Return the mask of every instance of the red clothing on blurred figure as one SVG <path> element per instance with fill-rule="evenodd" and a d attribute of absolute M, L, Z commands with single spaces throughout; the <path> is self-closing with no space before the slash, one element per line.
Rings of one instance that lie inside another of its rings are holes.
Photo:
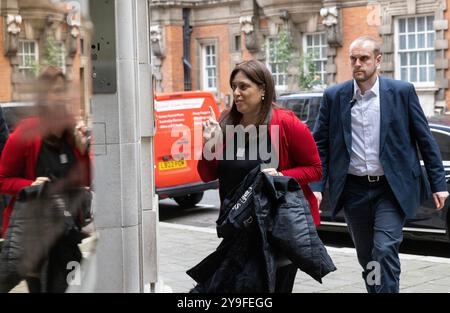
<path fill-rule="evenodd" d="M 16 129 L 10 136 L 7 141 L 0 160 L 0 194 L 7 194 L 16 196 L 22 188 L 30 186 L 36 179 L 36 166 L 42 143 L 42 138 L 39 132 L 40 126 L 40 122 L 39 118 L 29 118 L 20 122 Z M 84 186 L 90 186 L 91 177 L 90 172 L 90 160 L 89 153 L 82 155 L 75 146 L 72 140 L 67 140 L 72 148 L 80 168 Z M 15 200 L 14 196 L 3 213 L 3 218 L 2 237 L 5 236 Z"/>

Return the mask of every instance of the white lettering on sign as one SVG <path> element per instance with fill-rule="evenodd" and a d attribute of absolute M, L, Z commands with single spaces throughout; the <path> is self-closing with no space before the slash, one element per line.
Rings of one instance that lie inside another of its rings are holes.
<path fill-rule="evenodd" d="M 158 112 L 164 112 L 177 110 L 190 109 L 198 109 L 202 107 L 205 100 L 204 98 L 194 98 L 192 99 L 183 99 L 173 100 L 155 101 L 155 110 Z"/>

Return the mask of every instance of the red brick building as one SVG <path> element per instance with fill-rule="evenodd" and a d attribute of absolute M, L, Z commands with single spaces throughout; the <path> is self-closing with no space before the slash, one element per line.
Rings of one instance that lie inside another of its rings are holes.
<path fill-rule="evenodd" d="M 91 92 L 90 79 L 91 74 L 89 58 L 86 53 L 89 33 L 80 25 L 79 13 L 74 6 L 77 2 L 71 1 L 39 0 L 2 0 L 0 10 L 0 105 L 13 105 L 18 102 L 26 102 L 32 99 L 33 84 L 37 69 L 37 64 L 43 64 L 50 44 L 57 55 L 52 58 L 56 60 L 56 65 L 63 69 L 68 78 L 79 91 L 80 101 L 76 104 L 80 107 L 74 109 L 84 114 L 87 110 L 86 106 Z"/>
<path fill-rule="evenodd" d="M 299 69 L 298 64 L 302 56 L 310 55 L 316 69 L 316 76 L 321 82 L 317 88 L 322 88 L 351 78 L 348 50 L 351 41 L 360 35 L 371 35 L 383 41 L 383 63 L 381 69 L 382 75 L 414 83 L 426 115 L 441 114 L 450 109 L 449 68 L 450 52 L 448 48 L 450 36 L 448 26 L 450 18 L 450 0 L 380 0 L 376 1 L 350 0 L 176 0 L 167 1 L 150 0 L 151 12 L 151 32 L 154 72 L 158 91 L 209 90 L 215 93 L 222 107 L 230 103 L 231 91 L 228 81 L 230 72 L 236 63 L 249 58 L 255 58 L 266 62 L 272 71 L 279 93 L 301 89 L 298 83 Z M 276 57 L 282 31 L 288 31 L 293 44 L 292 57 L 289 63 L 279 62 Z"/>

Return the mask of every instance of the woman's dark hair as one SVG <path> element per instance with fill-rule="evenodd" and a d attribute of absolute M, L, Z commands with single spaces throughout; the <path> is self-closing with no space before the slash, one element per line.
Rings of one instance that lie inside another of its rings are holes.
<path fill-rule="evenodd" d="M 232 88 L 233 81 L 236 75 L 241 71 L 250 80 L 265 91 L 264 96 L 264 101 L 262 101 L 261 110 L 261 115 L 255 126 L 259 126 L 265 122 L 269 113 L 274 105 L 276 98 L 274 83 L 271 72 L 268 69 L 264 63 L 256 60 L 249 60 L 237 64 L 231 73 L 230 78 L 230 85 Z M 237 109 L 233 99 L 233 103 L 231 108 L 224 118 L 221 124 L 222 129 L 225 129 L 224 125 L 236 125 L 240 122 L 242 115 Z"/>

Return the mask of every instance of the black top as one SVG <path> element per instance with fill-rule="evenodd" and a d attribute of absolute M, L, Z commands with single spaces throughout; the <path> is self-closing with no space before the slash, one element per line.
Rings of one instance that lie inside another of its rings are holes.
<path fill-rule="evenodd" d="M 76 164 L 76 158 L 72 148 L 67 141 L 65 135 L 60 138 L 55 136 L 51 136 L 43 140 L 39 154 L 37 163 L 36 172 L 37 177 L 49 177 L 53 181 L 67 176 L 70 170 Z"/>
<path fill-rule="evenodd" d="M 270 163 L 271 157 L 260 154 L 259 144 L 265 142 L 258 139 L 259 138 L 248 139 L 244 144 L 237 141 L 237 136 L 235 133 L 234 146 L 227 142 L 229 149 L 234 147 L 234 151 L 232 154 L 228 151 L 229 156 L 227 156 L 227 145 L 225 145 L 223 152 L 223 160 L 219 160 L 218 165 L 219 192 L 221 203 L 227 195 L 230 192 L 242 182 L 249 172 L 262 163 Z M 270 136 L 267 136 L 267 147 L 263 150 L 270 153 L 271 145 Z"/>

